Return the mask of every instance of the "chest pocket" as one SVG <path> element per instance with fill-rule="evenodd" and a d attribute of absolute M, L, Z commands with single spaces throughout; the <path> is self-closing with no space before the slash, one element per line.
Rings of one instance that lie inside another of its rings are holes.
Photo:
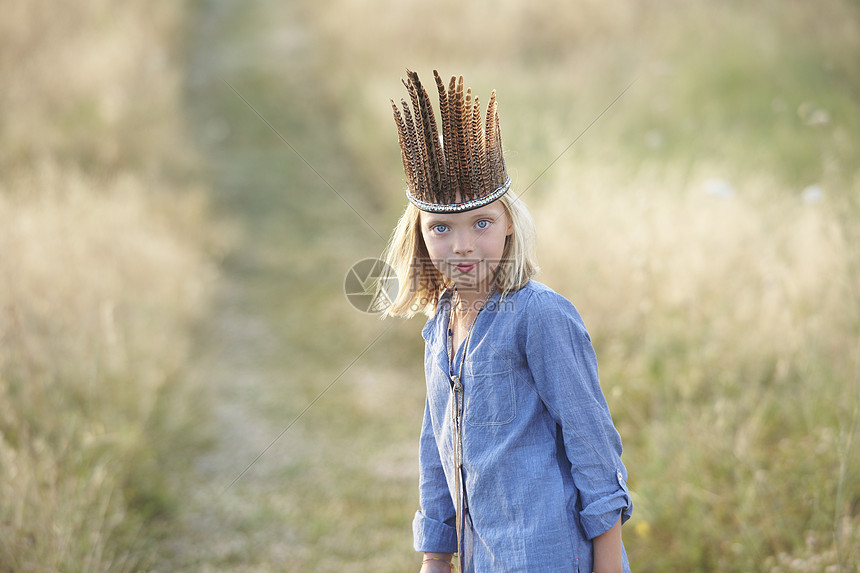
<path fill-rule="evenodd" d="M 515 374 L 512 369 L 502 361 L 495 360 L 482 362 L 471 362 L 467 363 L 468 378 L 464 381 L 465 393 L 465 410 L 464 423 L 471 426 L 491 426 L 508 424 L 516 418 L 516 405 L 514 383 Z"/>

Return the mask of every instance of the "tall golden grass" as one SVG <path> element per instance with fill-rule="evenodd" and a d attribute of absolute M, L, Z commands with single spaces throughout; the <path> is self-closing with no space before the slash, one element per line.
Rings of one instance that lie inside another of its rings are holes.
<path fill-rule="evenodd" d="M 378 167 L 385 189 L 402 188 L 386 98 L 401 96 L 391 75 L 416 68 L 431 87 L 430 70 L 463 75 L 481 98 L 497 87 L 506 157 L 516 190 L 533 207 L 540 240 L 541 279 L 571 298 L 583 314 L 598 351 L 606 394 L 624 440 L 635 500 L 634 517 L 624 535 L 636 571 L 860 571 L 860 457 L 857 447 L 860 412 L 860 128 L 857 100 L 860 78 L 854 61 L 860 47 L 860 14 L 855 3 L 845 1 L 732 3 L 670 2 L 635 5 L 612 2 L 489 3 L 414 5 L 329 1 L 315 11 L 329 64 L 349 58 L 349 68 L 329 78 L 333 92 L 350 95 L 343 129 L 357 156 Z M 559 156 L 631 81 L 633 85 L 567 153 Z"/>
<path fill-rule="evenodd" d="M 860 519 L 856 512 L 860 466 L 855 446 L 860 415 L 860 273 L 860 253 L 854 232 L 844 227 L 844 217 L 856 222 L 857 208 L 833 198 L 818 200 L 785 193 L 771 180 L 736 181 L 730 194 L 726 182 L 720 182 L 721 195 L 709 194 L 717 182 L 701 177 L 643 171 L 625 181 L 594 167 L 561 174 L 535 214 L 542 224 L 544 279 L 570 296 L 583 312 L 599 354 L 604 388 L 625 443 L 638 510 L 625 538 L 631 552 L 646 570 L 693 569 L 798 571 L 855 570 L 860 564 Z"/>
<path fill-rule="evenodd" d="M 860 224 L 856 53 L 860 47 L 860 16 L 850 0 L 741 3 L 489 2 L 419 4 L 333 0 L 302 7 L 321 70 L 318 88 L 356 165 L 362 165 L 395 211 L 402 179 L 387 99 L 402 94 L 394 78 L 406 68 L 461 74 L 482 98 L 498 87 L 508 165 L 538 224 L 544 281 L 570 297 L 580 309 L 594 338 L 607 397 L 625 443 L 636 512 L 623 534 L 636 571 L 856 571 L 860 566 L 860 465 L 857 447 L 860 340 Z M 207 303 L 206 206 L 198 194 L 178 101 L 185 8 L 176 3 L 36 0 L 5 5 L 0 23 L 0 182 L 0 570 L 143 570 L 149 562 L 151 521 L 170 513 L 172 489 L 159 463 L 192 409 L 181 383 L 192 323 Z M 332 536 L 331 522 L 344 520 L 344 508 L 301 495 L 283 505 L 311 512 L 309 543 L 289 549 L 336 570 L 360 553 L 375 568 L 392 564 L 360 539 Z M 319 461 L 332 491 L 348 490 L 353 525 L 374 513 L 392 530 L 414 510 L 380 498 L 377 467 L 344 475 Z M 634 86 L 564 156 L 557 155 L 635 78 Z M 380 431 L 402 462 L 415 436 Z M 344 404 L 336 423 L 352 431 L 363 418 Z M 397 464 L 390 500 L 409 499 L 401 469 Z M 312 544 L 321 538 L 333 546 L 322 557 Z M 373 532 L 379 548 L 392 544 Z M 279 4 L 260 11 L 277 16 Z"/>
<path fill-rule="evenodd" d="M 38 0 L 8 4 L 0 21 L 0 72 L 6 79 L 0 94 L 0 507 L 0 571 L 132 571 L 144 566 L 149 549 L 146 531 L 150 519 L 169 510 L 169 487 L 154 465 L 171 433 L 188 413 L 174 398 L 181 395 L 182 368 L 189 352 L 189 329 L 207 301 L 206 206 L 194 185 L 193 158 L 187 151 L 179 114 L 177 50 L 183 10 L 169 3 L 87 1 L 71 4 Z M 169 410 L 171 423 L 159 422 Z"/>

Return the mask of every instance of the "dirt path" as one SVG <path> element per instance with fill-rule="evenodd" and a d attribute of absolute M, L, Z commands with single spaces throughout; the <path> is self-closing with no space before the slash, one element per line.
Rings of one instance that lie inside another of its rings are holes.
<path fill-rule="evenodd" d="M 189 28 L 186 97 L 191 127 L 210 170 L 216 208 L 240 229 L 240 239 L 223 264 L 215 310 L 200 334 L 196 372 L 208 413 L 203 423 L 211 443 L 192 457 L 187 475 L 175 476 L 185 486 L 176 515 L 175 534 L 163 544 L 158 571 L 386 571 L 404 571 L 414 566 L 410 529 L 414 503 L 415 464 L 414 445 L 423 397 L 418 360 L 411 369 L 393 365 L 392 355 L 411 354 L 420 359 L 418 325 L 379 321 L 350 309 L 342 292 L 343 275 L 353 262 L 381 252 L 380 238 L 351 212 L 330 186 L 371 220 L 374 215 L 358 181 L 352 181 L 325 99 L 312 82 L 322 65 L 300 8 L 203 0 Z M 279 137 L 286 139 L 305 157 L 300 159 Z M 327 175 L 324 182 L 307 164 Z"/>

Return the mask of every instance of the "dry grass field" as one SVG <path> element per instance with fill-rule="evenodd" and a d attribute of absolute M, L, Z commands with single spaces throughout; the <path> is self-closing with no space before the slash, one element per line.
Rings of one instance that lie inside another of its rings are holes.
<path fill-rule="evenodd" d="M 860 71 L 860 8 L 851 0 L 734 2 L 676 1 L 632 5 L 618 0 L 397 3 L 388 1 L 127 3 L 87 0 L 70 5 L 40 0 L 13 4 L 0 22 L 0 116 L 0 571 L 417 571 L 408 528 L 417 503 L 417 441 L 422 403 L 420 321 L 382 322 L 354 311 L 342 295 L 343 276 L 354 261 L 378 255 L 403 205 L 403 179 L 388 99 L 401 97 L 404 69 L 462 75 L 482 100 L 498 89 L 504 148 L 515 191 L 530 206 L 538 227 L 541 280 L 570 298 L 582 313 L 596 346 L 605 393 L 624 442 L 635 510 L 623 534 L 634 571 L 860 572 Z"/>
<path fill-rule="evenodd" d="M 532 208 L 539 229 L 542 280 L 568 296 L 580 309 L 596 343 L 605 391 L 625 443 L 637 509 L 624 537 L 637 571 L 857 571 L 860 567 L 860 456 L 857 449 L 860 398 L 860 76 L 853 62 L 860 52 L 860 13 L 854 3 L 833 1 L 812 5 L 799 2 L 724 3 L 668 2 L 636 6 L 618 2 L 455 4 L 376 4 L 367 12 L 358 2 L 330 2 L 318 11 L 330 67 L 349 55 L 350 66 L 330 79 L 361 113 L 347 114 L 344 131 L 367 162 L 399 175 L 388 138 L 387 111 L 378 100 L 400 95 L 390 77 L 398 65 L 464 75 L 479 95 L 498 89 L 504 142 L 516 190 Z"/>
<path fill-rule="evenodd" d="M 47 1 L 17 2 L 4 6 L 0 27 L 0 71 L 5 79 L 0 94 L 0 571 L 137 571 L 149 561 L 148 523 L 169 511 L 170 489 L 158 466 L 161 441 L 176 441 L 194 409 L 176 382 L 186 364 L 191 344 L 191 327 L 206 307 L 212 267 L 208 250 L 206 200 L 193 176 L 194 153 L 187 153 L 177 92 L 182 71 L 176 66 L 182 13 L 164 2 L 156 6 L 87 0 L 73 5 Z"/>

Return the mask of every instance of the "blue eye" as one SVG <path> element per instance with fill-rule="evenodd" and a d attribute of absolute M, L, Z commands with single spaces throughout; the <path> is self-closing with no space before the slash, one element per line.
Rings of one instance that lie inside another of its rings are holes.
<path fill-rule="evenodd" d="M 441 224 L 437 224 L 439 225 L 434 225 L 432 229 L 436 232 L 439 233 L 444 233 L 448 229 L 447 225 Z"/>
<path fill-rule="evenodd" d="M 480 229 L 485 229 L 490 225 L 490 221 L 483 219 L 485 220 L 480 220 L 476 223 L 476 227 Z"/>

